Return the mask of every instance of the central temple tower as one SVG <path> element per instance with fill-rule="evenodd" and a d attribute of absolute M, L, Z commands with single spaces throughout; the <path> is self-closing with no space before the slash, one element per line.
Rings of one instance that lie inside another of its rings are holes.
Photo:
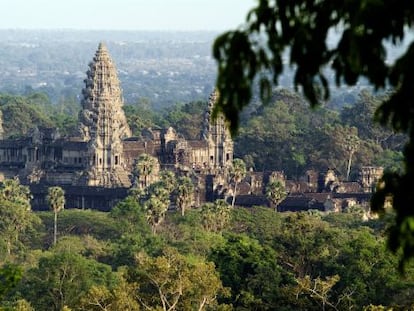
<path fill-rule="evenodd" d="M 93 60 L 89 65 L 89 69 L 85 81 L 85 86 L 82 91 L 82 98 L 81 103 L 82 109 L 79 116 L 79 128 L 80 134 L 83 140 L 88 143 L 88 166 L 86 182 L 87 186 L 118 187 L 130 187 L 130 181 L 124 168 L 123 151 L 122 139 L 131 136 L 124 112 L 122 108 L 123 104 L 122 93 L 117 75 L 116 69 L 105 45 L 101 42 Z"/>

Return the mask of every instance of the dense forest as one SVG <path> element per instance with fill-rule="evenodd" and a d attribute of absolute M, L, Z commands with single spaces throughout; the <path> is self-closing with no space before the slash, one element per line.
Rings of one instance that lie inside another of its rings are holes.
<path fill-rule="evenodd" d="M 159 183 L 147 186 L 146 194 L 133 193 L 108 213 L 88 210 L 70 210 L 43 212 L 31 212 L 29 190 L 14 180 L 4 182 L 0 189 L 0 303 L 2 310 L 296 310 L 406 310 L 414 307 L 413 297 L 414 291 L 413 267 L 408 265 L 403 275 L 398 270 L 398 257 L 387 250 L 386 241 L 387 229 L 393 220 L 392 212 L 379 219 L 363 221 L 358 209 L 339 214 L 329 214 L 311 210 L 298 213 L 279 213 L 265 207 L 233 208 L 224 201 L 209 202 L 196 209 L 166 210 L 171 198 L 178 198 L 183 179 L 174 181 L 165 174 Z M 283 170 L 289 178 L 298 178 L 308 169 L 322 170 L 334 166 L 344 180 L 355 178 L 361 165 L 382 165 L 388 170 L 401 170 L 401 150 L 405 137 L 373 123 L 372 118 L 376 107 L 388 94 L 374 95 L 367 91 L 361 92 L 356 101 L 310 110 L 299 95 L 285 89 L 274 90 L 271 101 L 265 105 L 253 102 L 243 114 L 240 130 L 235 142 L 236 157 L 242 158 L 249 168 L 257 170 Z M 79 105 L 74 99 L 69 98 L 55 104 L 43 93 L 34 92 L 26 95 L 1 94 L 0 100 L 5 136 L 18 137 L 27 134 L 34 125 L 58 127 L 62 135 L 75 135 Z M 143 128 L 171 126 L 188 138 L 198 138 L 207 101 L 181 103 L 155 111 L 147 101 L 126 104 L 124 108 L 134 135 L 139 136 Z M 57 220 L 57 243 L 54 242 L 55 215 Z M 351 170 L 346 172 L 350 160 Z M 185 197 L 179 205 L 184 207 Z"/>
<path fill-rule="evenodd" d="M 315 211 L 292 213 L 278 213 L 271 209 L 259 207 L 248 209 L 231 207 L 223 201 L 204 204 L 198 209 L 190 209 L 184 213 L 170 210 L 155 220 L 146 203 L 141 203 L 134 194 L 121 201 L 110 213 L 87 210 L 64 210 L 57 213 L 57 243 L 53 243 L 54 211 L 33 213 L 27 206 L 27 189 L 12 180 L 0 189 L 0 212 L 1 216 L 0 237 L 0 310 L 231 310 L 392 310 L 407 310 L 413 308 L 414 283 L 412 266 L 406 266 L 405 275 L 399 274 L 397 257 L 387 250 L 384 236 L 392 215 L 387 215 L 380 220 L 362 221 L 359 213 L 326 214 Z"/>

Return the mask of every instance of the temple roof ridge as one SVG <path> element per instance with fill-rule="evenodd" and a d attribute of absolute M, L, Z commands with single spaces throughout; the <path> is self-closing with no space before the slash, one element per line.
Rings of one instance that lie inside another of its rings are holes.
<path fill-rule="evenodd" d="M 98 47 L 98 48 L 96 52 L 96 56 L 101 55 L 107 55 L 109 58 L 109 53 L 106 43 L 104 41 L 100 41 Z"/>
<path fill-rule="evenodd" d="M 87 142 L 91 139 L 99 139 L 96 136 L 96 131 L 99 126 L 111 131 L 106 134 L 111 136 L 114 132 L 118 138 L 126 137 L 131 135 L 122 107 L 124 103 L 123 102 L 122 92 L 116 69 L 109 52 L 106 47 L 105 43 L 101 41 L 87 72 L 87 76 L 85 80 L 85 86 L 82 91 L 83 97 L 81 101 L 82 108 L 79 119 L 81 131 L 81 135 Z"/>
<path fill-rule="evenodd" d="M 107 50 L 107 49 L 106 45 L 104 41 L 100 41 L 98 45 L 98 50 L 102 50 L 103 49 Z"/>

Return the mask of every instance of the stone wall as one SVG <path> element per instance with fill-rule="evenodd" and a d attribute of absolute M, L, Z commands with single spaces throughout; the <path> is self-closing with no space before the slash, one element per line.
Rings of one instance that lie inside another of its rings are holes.
<path fill-rule="evenodd" d="M 85 187 L 83 186 L 63 186 L 65 193 L 65 201 L 66 199 L 65 209 L 70 209 L 74 208 L 83 209 L 93 209 L 103 211 L 110 211 L 117 203 L 125 198 L 128 194 L 128 189 L 124 188 Z M 44 185 L 30 185 L 30 189 L 32 193 L 33 197 L 31 204 L 34 211 L 50 210 L 46 200 L 48 189 L 48 187 Z"/>

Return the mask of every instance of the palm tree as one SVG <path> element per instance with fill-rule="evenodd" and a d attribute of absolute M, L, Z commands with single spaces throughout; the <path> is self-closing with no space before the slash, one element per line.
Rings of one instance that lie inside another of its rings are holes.
<path fill-rule="evenodd" d="M 0 188 L 0 198 L 14 203 L 20 204 L 27 209 L 31 208 L 30 202 L 32 197 L 29 187 L 21 185 L 19 180 L 16 176 L 15 178 L 11 179 L 4 180 Z"/>
<path fill-rule="evenodd" d="M 135 177 L 139 179 L 141 188 L 146 188 L 148 185 L 148 178 L 154 171 L 155 170 L 158 163 L 158 160 L 154 157 L 148 154 L 145 153 L 140 155 L 136 161 L 135 168 L 134 166 L 134 171 Z"/>
<path fill-rule="evenodd" d="M 202 224 L 205 230 L 212 232 L 219 232 L 224 229 L 229 222 L 231 217 L 231 213 L 232 207 L 224 200 L 220 199 L 212 203 L 204 203 L 201 208 L 202 220 Z"/>
<path fill-rule="evenodd" d="M 191 206 L 192 198 L 193 193 L 194 195 L 194 185 L 191 179 L 192 178 L 187 177 L 183 176 L 185 177 L 180 177 L 178 180 L 178 185 L 176 191 L 177 196 L 176 199 L 177 205 L 178 207 L 181 211 L 181 215 L 184 216 L 185 212 L 186 209 Z"/>
<path fill-rule="evenodd" d="M 170 193 L 166 190 L 161 182 L 158 182 L 153 184 L 149 187 L 148 198 L 143 205 L 146 211 L 146 215 L 147 221 L 151 227 L 154 235 L 158 227 L 163 221 L 164 219 L 170 203 Z"/>
<path fill-rule="evenodd" d="M 65 202 L 64 191 L 61 187 L 55 186 L 53 187 L 48 188 L 48 191 L 47 200 L 51 210 L 53 210 L 54 214 L 54 235 L 53 244 L 56 245 L 57 237 L 57 216 L 58 212 L 64 209 Z"/>
<path fill-rule="evenodd" d="M 171 171 L 167 170 L 162 170 L 159 175 L 159 178 L 162 183 L 167 191 L 171 192 L 175 189 L 177 181 L 176 180 L 175 174 Z"/>
<path fill-rule="evenodd" d="M 287 194 L 285 187 L 285 185 L 283 181 L 276 179 L 268 184 L 266 188 L 266 196 L 271 202 L 274 206 L 275 211 L 277 211 L 277 208 L 280 203 L 286 198 Z"/>
<path fill-rule="evenodd" d="M 214 208 L 217 215 L 217 228 L 219 231 L 224 229 L 229 222 L 230 222 L 232 209 L 226 201 L 222 199 L 221 199 L 214 201 Z"/>
<path fill-rule="evenodd" d="M 201 222 L 205 230 L 210 231 L 215 231 L 216 216 L 215 214 L 214 207 L 213 203 L 207 202 L 201 205 L 201 215 L 202 217 Z"/>
<path fill-rule="evenodd" d="M 137 174 L 137 176 L 140 182 L 140 186 L 145 189 L 148 185 L 148 176 L 151 175 L 154 167 L 152 159 L 150 155 L 148 154 L 141 154 L 138 158 L 136 162 L 135 170 Z"/>
<path fill-rule="evenodd" d="M 237 159 L 239 158 L 233 160 L 233 164 L 231 168 L 230 173 L 231 178 L 234 183 L 234 190 L 233 195 L 232 202 L 231 206 L 234 207 L 236 195 L 237 195 L 237 187 L 239 183 L 243 180 L 246 174 L 246 167 L 245 162 L 241 159 Z"/>

